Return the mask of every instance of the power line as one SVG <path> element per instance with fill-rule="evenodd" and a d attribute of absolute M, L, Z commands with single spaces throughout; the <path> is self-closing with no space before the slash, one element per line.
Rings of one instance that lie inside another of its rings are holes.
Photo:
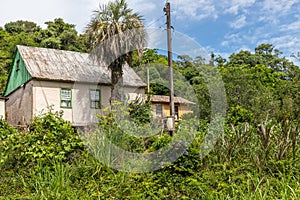
<path fill-rule="evenodd" d="M 146 28 L 147 28 L 154 24 L 165 16 L 166 15 L 162 15 L 162 16 L 158 18 L 154 21 L 146 26 Z"/>
<path fill-rule="evenodd" d="M 176 9 L 175 7 L 174 11 L 170 11 L 175 13 L 173 19 L 173 27 L 176 27 L 177 21 L 177 13 L 179 9 L 179 4 L 181 1 L 182 0 L 178 0 L 176 4 Z"/>

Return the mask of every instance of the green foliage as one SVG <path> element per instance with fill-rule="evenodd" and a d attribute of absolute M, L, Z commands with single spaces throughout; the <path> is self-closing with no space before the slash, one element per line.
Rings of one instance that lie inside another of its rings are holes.
<path fill-rule="evenodd" d="M 29 159 L 40 161 L 59 160 L 68 161 L 72 160 L 75 155 L 84 147 L 78 135 L 74 131 L 74 129 L 69 122 L 67 122 L 62 118 L 63 112 L 53 112 L 50 108 L 49 112 L 39 117 L 35 117 L 31 124 L 31 133 L 28 139 L 27 148 L 29 149 L 23 148 L 27 150 L 25 154 L 27 159 L 31 160 Z"/>
<path fill-rule="evenodd" d="M 2 165 L 8 158 L 8 152 L 10 152 L 14 150 L 10 148 L 12 147 L 10 143 L 11 141 L 15 141 L 15 136 L 18 132 L 18 131 L 10 126 L 5 120 L 1 119 L 0 122 L 0 165 Z"/>
<path fill-rule="evenodd" d="M 230 61 L 224 65 L 218 67 L 222 75 L 226 90 L 228 106 L 228 112 L 231 116 L 230 112 L 236 107 L 240 106 L 252 113 L 253 117 L 256 122 L 261 121 L 268 114 L 270 118 L 280 121 L 286 119 L 293 119 L 298 116 L 299 113 L 297 107 L 297 90 L 299 83 L 299 79 L 294 75 L 299 73 L 299 69 L 289 62 L 284 58 L 279 58 L 280 53 L 270 45 L 260 45 L 256 50 L 256 54 L 241 52 L 237 54 L 233 54 Z M 252 63 L 247 59 L 253 59 L 260 62 L 256 63 Z"/>
<path fill-rule="evenodd" d="M 153 151 L 159 149 L 155 147 L 160 147 L 168 143 L 163 142 L 165 137 L 160 135 L 161 131 L 161 127 L 157 127 L 154 125 L 149 125 L 151 118 L 150 108 L 150 104 L 146 103 L 138 102 L 131 102 L 128 106 L 121 103 L 116 103 L 113 105 L 113 109 L 105 109 L 106 111 L 105 115 L 99 116 L 99 125 L 88 135 L 94 136 L 92 140 L 96 140 L 97 136 L 101 138 L 104 134 L 110 141 L 122 149 L 132 152 L 136 152 Z M 153 131 L 158 131 L 157 135 L 151 136 Z M 139 135 L 143 133 L 145 136 Z M 152 137 L 144 137 L 149 135 Z"/>
<path fill-rule="evenodd" d="M 275 120 L 280 121 L 287 119 L 293 120 L 300 117 L 299 106 L 300 100 L 298 92 L 299 91 L 300 69 L 281 55 L 283 54 L 271 44 L 261 44 L 256 48 L 254 53 L 247 51 L 241 51 L 230 56 L 228 61 L 220 56 L 214 59 L 218 64 L 217 68 L 221 75 L 225 86 L 227 105 L 227 112 L 233 123 L 237 121 L 249 121 L 253 120 L 257 122 L 264 120 L 266 115 Z M 200 119 L 210 119 L 211 109 L 211 98 L 207 86 L 208 77 L 212 82 L 218 83 L 214 79 L 212 71 L 212 67 L 204 64 L 203 57 L 192 58 L 187 55 L 180 55 L 177 60 L 173 62 L 175 71 L 179 72 L 192 87 L 197 97 L 199 104 Z M 145 50 L 143 54 L 145 59 L 136 61 L 136 67 L 146 67 L 149 60 L 151 94 L 155 94 L 168 95 L 168 72 L 167 67 L 167 60 L 165 56 L 158 55 L 156 50 Z M 186 90 L 183 81 L 179 81 L 177 76 L 174 81 L 175 92 L 177 96 L 187 96 L 179 93 Z M 242 108 L 241 113 L 238 113 L 237 108 Z M 142 78 L 146 76 L 145 74 L 139 74 Z M 239 118 L 234 120 L 234 115 Z"/>
<path fill-rule="evenodd" d="M 47 24 L 47 29 L 39 31 L 37 34 L 36 39 L 41 45 L 41 47 L 53 48 L 55 49 L 68 50 L 82 52 L 86 52 L 87 50 L 86 45 L 85 47 L 85 42 L 82 37 L 78 35 L 77 31 L 75 29 L 75 25 L 69 24 L 70 23 L 65 23 L 62 18 L 58 18 L 53 21 L 54 22 L 51 21 L 44 23 Z"/>
<path fill-rule="evenodd" d="M 228 112 L 227 121 L 230 123 L 236 124 L 244 122 L 251 122 L 251 121 L 253 118 L 253 114 L 249 111 L 246 109 L 242 107 L 237 105 L 236 107 L 231 107 L 231 109 L 229 113 Z"/>
<path fill-rule="evenodd" d="M 52 37 L 45 39 L 41 42 L 41 46 L 44 47 L 49 48 L 60 49 L 61 47 L 60 43 L 61 43 L 59 39 L 57 38 Z"/>
<path fill-rule="evenodd" d="M 35 32 L 41 30 L 41 29 L 36 23 L 27 21 L 19 20 L 15 22 L 6 23 L 4 27 L 6 31 L 10 34 L 19 34 L 23 32 L 30 33 Z"/>
<path fill-rule="evenodd" d="M 145 103 L 143 100 L 143 99 L 137 97 L 134 101 L 130 102 L 129 103 L 128 108 L 129 106 L 129 113 L 132 121 L 133 120 L 136 124 L 140 125 L 145 124 L 150 122 L 151 118 L 151 104 L 150 97 L 149 95 Z"/>
<path fill-rule="evenodd" d="M 23 32 L 17 33 L 8 33 L 8 32 L 4 30 L 0 30 L 0 93 L 1 95 L 4 91 L 8 74 L 10 69 L 12 65 L 13 56 L 16 48 L 16 45 L 24 45 L 35 46 L 37 45 L 34 40 L 32 34 L 32 33 Z"/>
<path fill-rule="evenodd" d="M 261 124 L 245 123 L 232 124 L 225 127 L 223 136 L 219 140 L 213 150 L 203 159 L 199 159 L 199 150 L 208 129 L 208 124 L 205 120 L 200 122 L 199 129 L 192 143 L 186 145 L 186 151 L 176 162 L 157 171 L 143 174 L 136 174 L 118 171 L 109 168 L 100 163 L 92 156 L 84 153 L 76 157 L 70 162 L 66 159 L 51 159 L 46 166 L 41 159 L 32 163 L 30 169 L 23 164 L 17 171 L 11 171 L 11 167 L 1 167 L 0 196 L 11 199 L 19 198 L 40 199 L 93 199 L 97 198 L 102 199 L 197 199 L 201 198 L 206 199 L 272 199 L 276 198 L 283 199 L 298 199 L 300 195 L 299 171 L 300 149 L 299 124 L 294 121 L 287 121 L 281 124 L 271 120 L 265 120 Z M 121 140 L 115 140 L 112 136 L 119 132 L 118 125 L 114 121 L 112 115 L 100 118 L 99 126 L 112 134 L 110 138 L 115 144 L 128 150 L 139 149 L 139 152 L 149 152 L 160 149 L 169 143 L 172 139 L 167 133 L 156 137 L 152 137 L 148 146 L 142 141 L 126 147 L 124 140 L 129 141 L 127 136 L 123 136 Z M 36 134 L 46 129 L 44 132 L 52 131 L 57 134 L 58 129 L 70 137 L 74 134 L 67 123 L 60 124 L 59 113 L 52 113 L 35 120 L 35 130 L 24 135 Z M 4 122 L 0 126 L 5 130 L 11 130 L 4 135 L 10 136 L 18 132 Z M 3 137 L 3 141 L 12 141 L 11 137 Z M 26 149 L 27 143 L 23 140 Z M 57 138 L 62 137 L 58 133 Z M 70 131 L 69 134 L 63 131 Z"/>
<path fill-rule="evenodd" d="M 13 128 L 9 125 L 7 121 L 5 121 L 2 117 L 0 120 L 0 134 L 1 132 L 0 136 L 1 142 L 5 141 L 9 136 L 17 132 L 17 130 Z"/>
<path fill-rule="evenodd" d="M 62 113 L 54 112 L 51 109 L 49 112 L 33 119 L 30 125 L 31 129 L 30 133 L 11 131 L 11 132 L 4 141 L 2 148 L 5 156 L 2 162 L 5 167 L 15 166 L 16 167 L 20 166 L 22 167 L 35 165 L 39 163 L 43 165 L 48 165 L 53 160 L 68 162 L 72 161 L 83 149 L 83 144 L 78 135 L 74 131 L 70 123 L 67 122 L 62 119 Z"/>

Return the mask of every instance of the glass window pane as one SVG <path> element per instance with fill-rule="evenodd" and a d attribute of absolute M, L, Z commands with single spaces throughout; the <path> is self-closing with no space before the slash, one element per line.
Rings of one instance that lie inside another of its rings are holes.
<path fill-rule="evenodd" d="M 71 89 L 66 88 L 62 88 L 61 91 L 61 107 L 66 107 L 71 108 L 71 97 L 72 97 L 71 93 Z"/>
<path fill-rule="evenodd" d="M 156 116 L 158 117 L 162 117 L 162 105 L 160 104 L 156 104 Z"/>
<path fill-rule="evenodd" d="M 175 120 L 179 119 L 179 107 L 177 106 L 175 106 Z"/>
<path fill-rule="evenodd" d="M 91 108 L 99 108 L 100 106 L 100 97 L 101 99 L 100 94 L 100 90 L 96 89 L 91 89 L 90 92 L 90 104 Z"/>

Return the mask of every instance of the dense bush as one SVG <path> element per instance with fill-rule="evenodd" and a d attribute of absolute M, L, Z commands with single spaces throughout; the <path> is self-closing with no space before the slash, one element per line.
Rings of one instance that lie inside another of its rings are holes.
<path fill-rule="evenodd" d="M 300 145 L 299 124 L 295 121 L 278 122 L 266 119 L 259 124 L 238 121 L 234 124 L 226 124 L 222 135 L 216 143 L 215 148 L 202 160 L 199 155 L 202 142 L 208 128 L 208 122 L 202 120 L 199 124 L 199 129 L 192 142 L 186 144 L 186 151 L 173 163 L 153 172 L 137 174 L 119 171 L 110 168 L 85 151 L 79 137 L 69 123 L 63 120 L 60 113 L 50 112 L 32 120 L 30 133 L 19 132 L 12 128 L 4 121 L 0 121 L 2 166 L 1 164 L 0 196 L 9 199 L 25 198 L 30 199 L 299 199 L 300 195 L 300 161 Z M 127 135 L 120 126 L 119 122 L 114 119 L 116 113 L 112 112 L 110 114 L 100 117 L 98 126 L 93 128 L 91 134 L 104 133 L 114 144 L 132 152 L 147 153 L 160 149 L 172 141 L 172 137 L 164 133 L 148 138 L 137 138 L 131 135 Z M 130 122 L 125 120 L 123 126 Z"/>
<path fill-rule="evenodd" d="M 36 117 L 33 120 L 30 124 L 30 132 L 20 132 L 12 128 L 5 122 L 1 122 L 1 129 L 5 129 L 1 133 L 2 141 L 1 150 L 2 157 L 1 162 L 4 167 L 23 166 L 33 166 L 38 163 L 46 165 L 54 160 L 63 162 L 70 161 L 80 153 L 83 149 L 83 144 L 78 136 L 69 122 L 64 121 L 62 118 L 62 113 L 50 111 L 49 112 Z"/>
<path fill-rule="evenodd" d="M 11 142 L 15 140 L 15 135 L 18 134 L 18 131 L 10 126 L 5 120 L 1 119 L 0 122 L 0 164 L 5 163 L 8 158 L 9 153 L 7 152 L 13 151 L 13 150 L 10 145 Z"/>

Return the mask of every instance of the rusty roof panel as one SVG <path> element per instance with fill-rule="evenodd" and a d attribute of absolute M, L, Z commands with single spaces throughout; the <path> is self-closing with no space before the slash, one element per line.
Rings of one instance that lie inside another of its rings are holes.
<path fill-rule="evenodd" d="M 87 82 L 96 83 L 111 84 L 111 74 L 107 66 L 103 64 L 97 65 L 93 63 L 89 55 L 90 54 L 68 51 L 44 48 L 22 46 L 18 45 L 17 47 L 23 59 L 28 71 L 31 75 L 34 78 L 52 80 L 57 80 L 77 82 Z M 143 87 L 147 85 L 143 82 L 140 78 L 127 64 L 123 66 L 123 81 L 125 86 Z"/>
<path fill-rule="evenodd" d="M 154 95 L 152 96 L 151 97 L 151 102 L 164 103 L 169 103 L 170 101 L 170 97 L 168 96 L 158 95 Z M 174 97 L 174 103 L 183 104 L 195 104 L 195 103 L 181 97 Z"/>

